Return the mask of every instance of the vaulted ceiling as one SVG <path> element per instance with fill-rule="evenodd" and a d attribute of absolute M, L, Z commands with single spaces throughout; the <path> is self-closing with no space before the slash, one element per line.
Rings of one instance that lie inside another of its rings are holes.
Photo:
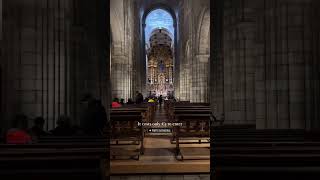
<path fill-rule="evenodd" d="M 172 36 L 169 34 L 171 33 L 164 29 L 158 29 L 154 30 L 151 34 L 151 36 L 149 40 L 150 46 L 153 47 L 158 45 L 162 46 L 166 46 L 171 47 L 172 45 L 172 40 L 170 36 Z"/>

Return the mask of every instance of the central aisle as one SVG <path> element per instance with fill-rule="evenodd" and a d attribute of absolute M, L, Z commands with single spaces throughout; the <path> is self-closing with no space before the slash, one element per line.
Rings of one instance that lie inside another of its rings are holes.
<path fill-rule="evenodd" d="M 173 128 L 162 124 L 165 123 L 169 122 L 169 120 L 168 120 L 164 106 L 165 105 L 159 106 L 161 105 L 157 105 L 156 109 L 152 123 L 159 123 L 159 124 L 152 126 L 146 126 L 145 129 L 146 134 L 144 135 L 147 137 L 162 136 L 167 136 L 168 138 L 172 136 L 172 134 Z M 159 130 L 163 129 L 166 131 L 158 132 L 157 130 L 161 129 Z"/>
<path fill-rule="evenodd" d="M 145 147 L 145 154 L 140 156 L 140 160 L 115 160 L 111 161 L 111 174 L 147 174 L 152 173 L 157 174 L 186 173 L 210 173 L 210 160 L 193 160 L 179 161 L 175 159 L 175 144 L 171 144 L 169 137 L 161 137 L 147 137 L 144 139 Z M 195 144 L 190 146 L 199 147 L 199 144 Z M 205 144 L 200 146 L 206 146 Z"/>
<path fill-rule="evenodd" d="M 161 105 L 158 105 L 155 113 L 155 117 L 154 121 L 157 122 L 168 122 L 167 115 L 166 117 L 166 112 L 164 108 L 164 105 L 160 106 Z"/>
<path fill-rule="evenodd" d="M 141 155 L 139 160 L 115 160 L 111 161 L 111 174 L 143 174 L 148 173 L 163 174 L 180 173 L 209 173 L 210 169 L 210 160 L 192 160 L 180 161 L 176 160 L 175 155 L 175 151 L 176 145 L 171 143 L 170 140 L 172 136 L 172 133 L 151 133 L 147 132 L 144 139 L 145 151 L 144 155 Z M 164 106 L 160 107 L 159 104 L 155 112 L 154 122 L 168 122 Z M 188 147 L 207 147 L 207 144 L 189 144 Z M 166 128 L 160 126 L 156 128 Z"/>

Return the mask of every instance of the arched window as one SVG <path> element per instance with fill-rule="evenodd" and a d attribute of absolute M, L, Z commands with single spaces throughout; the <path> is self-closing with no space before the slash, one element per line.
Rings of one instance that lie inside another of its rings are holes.
<path fill-rule="evenodd" d="M 171 14 L 166 10 L 159 8 L 153 10 L 148 13 L 145 19 L 145 27 L 144 31 L 145 37 L 146 59 L 147 69 L 146 67 L 147 83 L 147 90 L 157 96 L 161 95 L 166 96 L 170 92 L 174 92 L 173 82 L 174 80 L 174 52 L 175 34 L 174 19 Z"/>
<path fill-rule="evenodd" d="M 147 15 L 145 23 L 146 24 L 145 29 L 145 40 L 146 44 L 149 44 L 149 39 L 151 35 L 152 31 L 153 31 L 156 29 L 165 29 L 170 32 L 171 39 L 174 39 L 174 26 L 173 19 L 170 13 L 165 10 L 161 9 L 156 9 L 152 11 Z"/>

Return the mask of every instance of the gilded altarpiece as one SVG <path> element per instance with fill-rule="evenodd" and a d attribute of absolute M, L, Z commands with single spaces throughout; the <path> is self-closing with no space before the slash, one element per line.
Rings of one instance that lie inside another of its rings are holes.
<path fill-rule="evenodd" d="M 169 46 L 165 46 L 160 45 L 153 47 L 149 50 L 148 56 L 148 89 L 150 94 L 157 95 L 157 96 L 161 95 L 166 96 L 174 91 L 173 80 L 174 82 L 173 75 L 173 61 L 172 50 Z"/>

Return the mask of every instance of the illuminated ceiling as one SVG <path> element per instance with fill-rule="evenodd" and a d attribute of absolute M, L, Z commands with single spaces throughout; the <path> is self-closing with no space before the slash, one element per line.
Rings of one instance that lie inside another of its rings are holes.
<path fill-rule="evenodd" d="M 151 36 L 153 31 L 157 29 L 163 29 L 168 32 L 169 35 L 171 39 L 174 39 L 174 34 L 173 19 L 171 15 L 165 10 L 161 9 L 155 9 L 148 14 L 146 18 L 145 37 L 146 43 L 149 44 L 150 36 Z"/>

